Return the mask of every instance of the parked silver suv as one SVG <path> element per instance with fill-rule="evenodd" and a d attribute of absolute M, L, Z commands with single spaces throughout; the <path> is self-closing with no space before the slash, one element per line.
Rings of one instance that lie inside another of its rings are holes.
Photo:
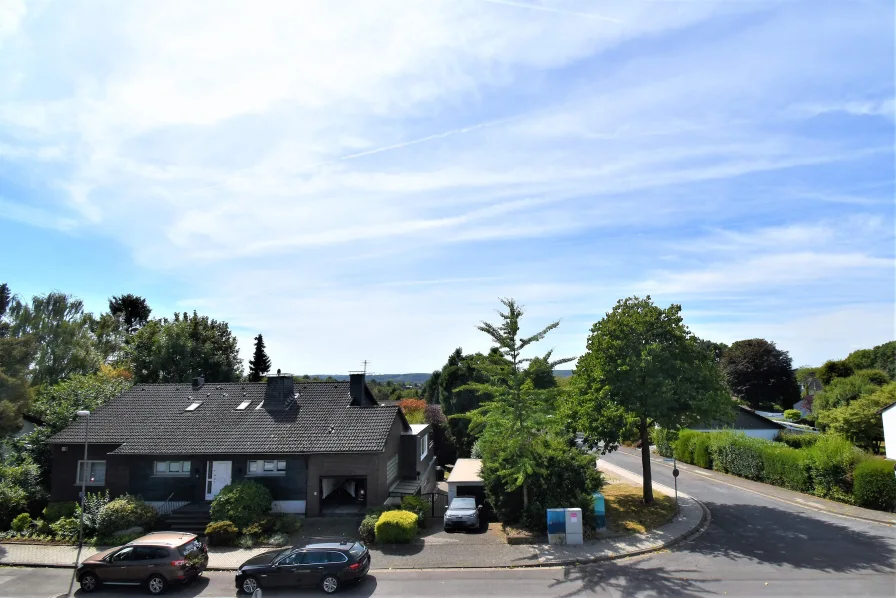
<path fill-rule="evenodd" d="M 448 531 L 456 529 L 480 529 L 480 514 L 481 506 L 477 506 L 475 498 L 469 497 L 460 497 L 452 500 L 446 511 L 444 518 L 444 529 Z"/>

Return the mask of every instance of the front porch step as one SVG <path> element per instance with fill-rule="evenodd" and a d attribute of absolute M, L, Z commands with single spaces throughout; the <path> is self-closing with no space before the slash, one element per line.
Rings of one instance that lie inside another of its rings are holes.
<path fill-rule="evenodd" d="M 156 528 L 174 531 L 182 531 L 192 533 L 199 535 L 204 535 L 207 525 L 211 522 L 210 511 L 210 503 L 206 502 L 199 502 L 186 505 L 161 518 Z"/>

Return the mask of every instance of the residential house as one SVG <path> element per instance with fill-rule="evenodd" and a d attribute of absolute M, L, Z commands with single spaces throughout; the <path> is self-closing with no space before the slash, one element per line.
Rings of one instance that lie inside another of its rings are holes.
<path fill-rule="evenodd" d="M 30 415 L 26 414 L 23 417 L 23 423 L 21 428 L 10 436 L 13 440 L 26 435 L 34 431 L 39 427 L 43 425 L 43 423 L 40 419 Z M 0 455 L 7 455 L 10 451 L 8 447 L 4 445 L 0 445 Z"/>
<path fill-rule="evenodd" d="M 213 499 L 229 483 L 252 479 L 271 489 L 275 511 L 314 515 L 353 512 L 384 503 L 391 494 L 429 492 L 436 485 L 428 426 L 412 428 L 396 406 L 379 406 L 361 374 L 351 375 L 349 381 L 295 381 L 290 374 L 277 374 L 260 383 L 206 383 L 201 377 L 188 384 L 137 384 L 96 410 L 89 418 L 88 458 L 84 462 L 83 452 L 86 418 L 82 418 L 52 438 L 51 501 L 77 500 L 82 474 L 87 476 L 88 491 L 109 489 L 112 495 L 136 494 L 157 508 L 167 510 Z"/>
<path fill-rule="evenodd" d="M 896 460 L 896 401 L 878 411 L 882 418 L 883 428 L 884 432 L 885 450 L 887 459 Z"/>
<path fill-rule="evenodd" d="M 724 422 L 713 422 L 708 425 L 705 424 L 692 428 L 698 431 L 708 431 L 722 429 L 728 429 L 737 432 L 741 432 L 748 436 L 771 440 L 775 438 L 779 432 L 786 429 L 784 425 L 765 417 L 746 407 L 738 406 L 734 421 L 730 423 Z"/>

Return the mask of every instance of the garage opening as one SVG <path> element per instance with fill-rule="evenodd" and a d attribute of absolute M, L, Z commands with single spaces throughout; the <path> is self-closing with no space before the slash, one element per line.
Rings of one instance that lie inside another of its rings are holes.
<path fill-rule="evenodd" d="M 325 476 L 320 478 L 321 515 L 342 516 L 359 514 L 365 511 L 367 504 L 367 482 L 366 477 Z"/>

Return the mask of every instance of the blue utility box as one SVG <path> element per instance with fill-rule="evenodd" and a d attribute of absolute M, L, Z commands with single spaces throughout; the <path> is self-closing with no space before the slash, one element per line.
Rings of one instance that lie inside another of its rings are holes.
<path fill-rule="evenodd" d="M 549 544 L 566 544 L 566 510 L 561 508 L 547 509 L 547 523 Z"/>
<path fill-rule="evenodd" d="M 598 492 L 593 494 L 594 504 L 594 511 L 596 518 L 596 529 L 601 530 L 606 528 L 606 522 L 605 499 L 602 493 Z"/>

